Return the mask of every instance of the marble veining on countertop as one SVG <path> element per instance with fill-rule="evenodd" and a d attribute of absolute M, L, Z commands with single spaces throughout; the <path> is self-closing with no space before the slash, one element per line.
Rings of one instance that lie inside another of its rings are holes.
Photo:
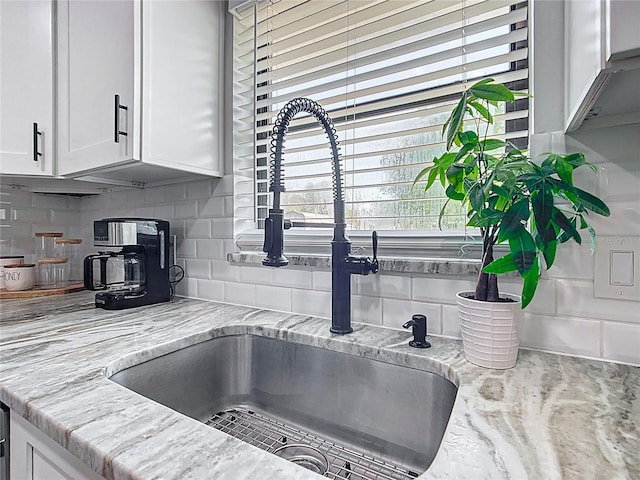
<path fill-rule="evenodd" d="M 398 273 L 432 274 L 462 276 L 468 275 L 475 276 L 479 274 L 481 260 L 457 258 L 432 258 L 434 259 L 399 257 L 382 257 L 378 257 L 381 272 Z M 295 254 L 287 253 L 286 256 L 291 266 L 302 267 L 310 267 L 327 270 L 331 270 L 331 255 L 313 254 Z M 243 265 L 262 265 L 265 254 L 261 252 L 234 252 L 227 254 L 227 261 L 232 264 Z"/>
<path fill-rule="evenodd" d="M 412 349 L 406 344 L 410 333 L 355 323 L 352 335 L 336 336 L 329 333 L 329 320 L 225 304 L 178 298 L 166 304 L 120 311 L 94 309 L 93 295 L 86 292 L 64 296 L 0 302 L 0 400 L 107 479 L 165 479 L 302 480 L 322 477 L 251 446 L 134 393 L 104 377 L 123 368 L 217 336 L 248 333 L 280 338 L 430 371 L 444 376 L 458 386 L 458 393 L 442 445 L 431 467 L 418 479 L 640 479 L 640 368 L 636 367 L 522 350 L 516 368 L 505 371 L 485 370 L 464 361 L 459 341 L 431 336 L 432 349 Z"/>

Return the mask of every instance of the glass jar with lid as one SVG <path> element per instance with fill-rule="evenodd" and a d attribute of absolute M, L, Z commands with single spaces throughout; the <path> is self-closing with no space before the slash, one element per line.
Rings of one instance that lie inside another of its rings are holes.
<path fill-rule="evenodd" d="M 77 253 L 78 245 L 82 244 L 82 239 L 62 238 L 55 238 L 56 250 L 56 257 L 63 257 L 68 259 L 69 280 L 81 280 L 83 273 L 77 261 Z"/>
<path fill-rule="evenodd" d="M 58 288 L 66 286 L 69 276 L 69 268 L 68 258 L 64 257 L 50 257 L 48 258 L 42 258 L 38 259 L 38 281 L 40 288 L 48 289 L 51 288 Z"/>
<path fill-rule="evenodd" d="M 56 239 L 63 237 L 63 233 L 55 232 L 35 232 L 36 240 L 36 258 L 50 258 L 59 256 L 59 250 L 56 246 Z"/>

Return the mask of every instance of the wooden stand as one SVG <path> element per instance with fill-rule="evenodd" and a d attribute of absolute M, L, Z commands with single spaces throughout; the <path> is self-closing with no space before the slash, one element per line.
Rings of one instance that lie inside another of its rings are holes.
<path fill-rule="evenodd" d="M 76 292 L 84 290 L 84 285 L 81 283 L 71 283 L 64 287 L 44 289 L 35 286 L 32 290 L 16 291 L 8 291 L 5 289 L 0 289 L 0 299 L 29 298 L 58 295 Z"/>

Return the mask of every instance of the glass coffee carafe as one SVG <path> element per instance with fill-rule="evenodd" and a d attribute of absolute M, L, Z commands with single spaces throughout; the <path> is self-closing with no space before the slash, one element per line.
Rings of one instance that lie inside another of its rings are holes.
<path fill-rule="evenodd" d="M 84 278 L 85 288 L 92 290 L 128 291 L 133 292 L 143 289 L 145 282 L 145 264 L 144 253 L 132 251 L 124 251 L 120 252 L 102 252 L 86 257 L 84 261 Z"/>

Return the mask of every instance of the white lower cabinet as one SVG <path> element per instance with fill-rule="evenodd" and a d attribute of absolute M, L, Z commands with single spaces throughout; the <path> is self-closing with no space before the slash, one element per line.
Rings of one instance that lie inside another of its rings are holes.
<path fill-rule="evenodd" d="M 11 412 L 10 423 L 10 480 L 104 480 L 104 478 L 84 464 L 74 456 L 20 416 Z"/>

